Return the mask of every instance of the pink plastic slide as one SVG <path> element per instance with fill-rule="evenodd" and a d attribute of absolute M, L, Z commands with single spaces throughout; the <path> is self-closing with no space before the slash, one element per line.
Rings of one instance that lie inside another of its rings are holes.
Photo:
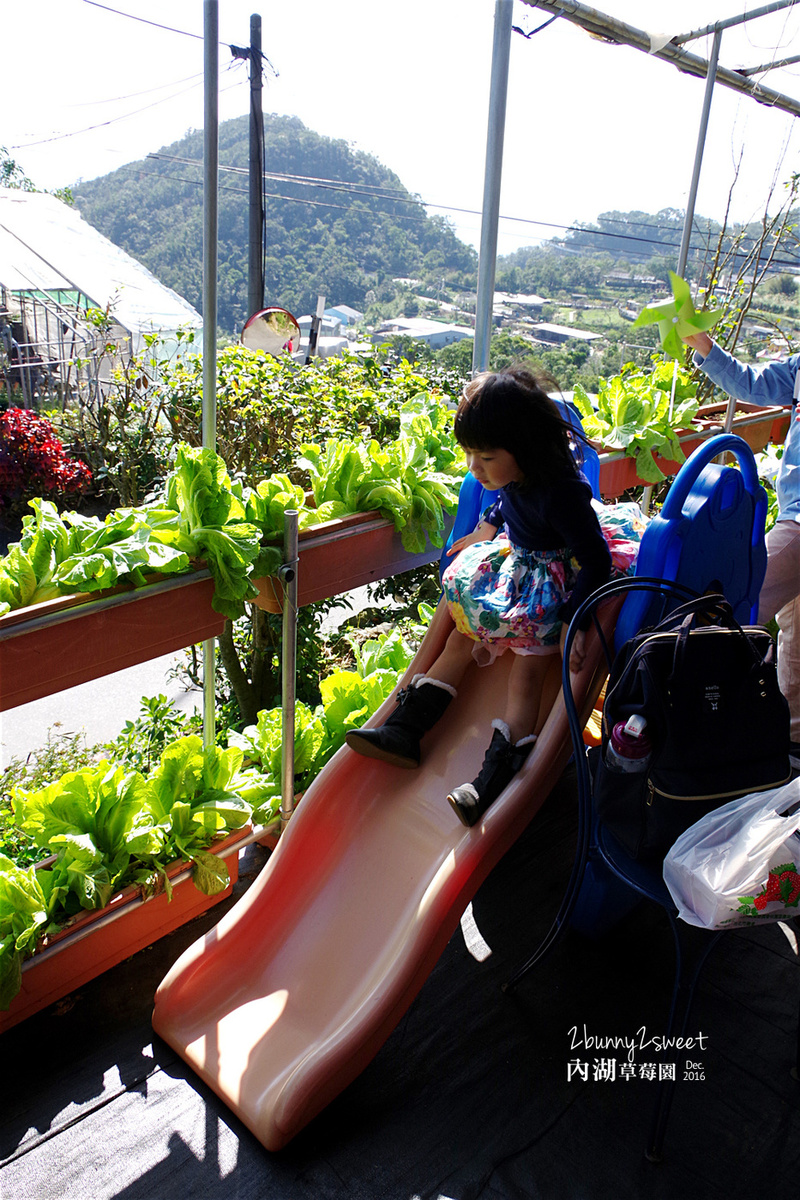
<path fill-rule="evenodd" d="M 308 789 L 259 878 L 218 924 L 181 956 L 157 990 L 152 1026 L 227 1104 L 268 1150 L 279 1150 L 356 1077 L 377 1052 L 414 999 L 460 921 L 462 913 L 484 879 L 542 805 L 570 757 L 571 743 L 561 695 L 523 769 L 475 828 L 462 827 L 446 799 L 449 788 L 476 775 L 491 736 L 491 720 L 503 713 L 510 653 L 488 669 L 471 668 L 456 699 L 423 743 L 423 765 L 416 771 L 397 769 L 342 748 Z M 574 681 L 577 702 L 588 716 L 606 673 L 598 639 L 590 633 L 586 668 Z M 453 624 L 442 603 L 406 678 L 426 670 L 437 656 Z M 395 706 L 391 697 L 370 723 L 378 725 Z M 618 605 L 607 608 L 603 622 L 612 628 Z"/>

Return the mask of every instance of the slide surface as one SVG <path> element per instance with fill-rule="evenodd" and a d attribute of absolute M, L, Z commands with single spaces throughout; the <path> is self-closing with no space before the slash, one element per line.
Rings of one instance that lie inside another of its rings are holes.
<path fill-rule="evenodd" d="M 270 1151 L 280 1149 L 356 1077 L 380 1048 L 418 993 L 481 883 L 539 809 L 570 759 L 571 743 L 561 695 L 524 768 L 474 828 L 462 826 L 445 798 L 450 787 L 475 777 L 491 737 L 491 720 L 503 714 L 509 652 L 488 669 L 471 667 L 455 701 L 423 742 L 423 765 L 416 771 L 397 769 L 342 748 L 308 789 L 259 878 L 217 925 L 181 956 L 157 990 L 152 1025 Z M 607 671 L 597 638 L 589 634 L 587 668 L 574 680 L 576 701 L 588 715 Z M 442 603 L 406 678 L 423 671 L 435 660 L 453 624 Z M 391 698 L 369 723 L 378 725 L 395 706 Z M 603 622 L 610 629 L 619 606 L 608 607 Z"/>

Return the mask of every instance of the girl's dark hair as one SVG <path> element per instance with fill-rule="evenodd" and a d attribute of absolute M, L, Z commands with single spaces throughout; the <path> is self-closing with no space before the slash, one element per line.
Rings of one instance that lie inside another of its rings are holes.
<path fill-rule="evenodd" d="M 511 453 L 522 471 L 526 485 L 546 483 L 568 472 L 577 472 L 583 459 L 582 446 L 585 439 L 564 417 L 545 389 L 559 391 L 558 385 L 550 376 L 519 366 L 513 366 L 496 373 L 484 372 L 466 384 L 455 416 L 454 433 L 461 446 L 476 450 L 502 448 Z"/>

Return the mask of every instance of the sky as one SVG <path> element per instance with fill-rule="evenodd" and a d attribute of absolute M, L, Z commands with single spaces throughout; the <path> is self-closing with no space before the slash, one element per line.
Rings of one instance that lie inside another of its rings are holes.
<path fill-rule="evenodd" d="M 219 0 L 219 120 L 245 115 L 249 104 L 248 67 L 233 58 L 229 46 L 249 44 L 251 13 L 262 17 L 262 49 L 268 61 L 263 98 L 264 112 L 298 116 L 308 128 L 378 157 L 434 213 L 449 217 L 461 238 L 479 248 L 496 0 L 302 0 L 277 4 L 272 0 Z M 636 49 L 604 44 L 561 17 L 529 37 L 512 33 L 503 151 L 498 254 L 559 235 L 572 223 L 590 223 L 605 211 L 684 209 L 689 195 L 705 84 Z M 38 0 L 26 4 L 0 0 L 0 142 L 38 187 L 51 189 L 97 177 L 154 152 L 203 125 L 203 33 L 211 0 Z M 696 205 L 697 214 L 721 220 L 729 201 L 732 219 L 750 221 L 779 206 L 792 171 L 800 171 L 799 120 L 718 85 L 714 91 Z M 747 11 L 745 0 L 594 0 L 593 8 L 655 35 L 685 33 Z M 800 0 L 795 6 L 722 33 L 720 63 L 731 68 L 766 64 L 800 51 Z M 800 62 L 759 76 L 764 85 L 800 100 Z M 550 17 L 522 0 L 513 0 L 513 24 L 529 34 Z M 711 37 L 703 36 L 686 47 L 705 59 L 710 51 Z"/>

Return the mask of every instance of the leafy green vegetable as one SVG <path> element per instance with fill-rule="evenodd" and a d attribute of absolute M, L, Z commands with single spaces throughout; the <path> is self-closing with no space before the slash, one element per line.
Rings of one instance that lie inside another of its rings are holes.
<path fill-rule="evenodd" d="M 340 503 L 350 512 L 378 511 L 393 522 L 401 537 L 404 548 L 412 553 L 423 553 L 429 539 L 432 545 L 440 547 L 444 544 L 444 513 L 456 511 L 459 475 L 435 470 L 424 443 L 413 438 L 402 437 L 382 448 L 373 438 L 366 447 L 341 439 L 331 439 L 322 447 L 314 443 L 303 444 L 298 464 L 309 472 L 316 504 Z"/>
<path fill-rule="evenodd" d="M 33 951 L 36 940 L 47 924 L 51 905 L 37 877 L 39 873 L 32 867 L 21 869 L 5 856 L 0 855 L 0 1009 L 6 1010 L 21 986 L 21 965 L 24 958 Z"/>
<path fill-rule="evenodd" d="M 150 891 L 160 877 L 171 894 L 165 866 L 179 858 L 192 861 L 194 884 L 208 896 L 225 889 L 229 878 L 226 863 L 208 851 L 214 839 L 247 823 L 255 807 L 268 807 L 274 800 L 273 780 L 253 768 L 242 769 L 242 752 L 235 748 L 203 747 L 201 738 L 191 735 L 168 745 L 150 778 L 102 760 L 96 767 L 70 772 L 48 786 L 29 792 L 14 788 L 12 795 L 16 823 L 24 834 L 56 856 L 49 867 L 24 870 L 0 854 L 0 1008 L 7 1007 L 19 987 L 21 960 L 33 953 L 40 934 L 62 927 L 77 911 L 103 908 L 114 894 L 132 883 Z"/>
<path fill-rule="evenodd" d="M 176 456 L 176 467 L 167 480 L 164 506 L 135 510 L 147 523 L 153 539 L 186 554 L 192 559 L 204 560 L 214 580 L 215 587 L 212 605 L 216 611 L 234 619 L 244 614 L 244 602 L 259 594 L 251 579 L 251 565 L 260 553 L 260 530 L 245 519 L 244 503 L 234 492 L 223 460 L 209 447 L 195 448 L 179 444 Z"/>
<path fill-rule="evenodd" d="M 397 630 L 360 646 L 351 643 L 356 660 L 356 671 L 337 670 L 319 682 L 323 703 L 314 709 L 302 703 L 296 704 L 295 721 L 294 765 L 298 788 L 303 789 L 343 744 L 347 732 L 362 725 L 392 692 L 411 658 L 411 650 Z M 275 812 L 281 796 L 282 712 L 278 707 L 258 713 L 257 723 L 239 732 L 229 730 L 228 741 L 259 764 L 272 781 L 271 814 Z"/>
<path fill-rule="evenodd" d="M 620 374 L 602 384 L 598 397 L 598 403 L 596 411 L 588 395 L 580 384 L 575 384 L 574 399 L 581 414 L 584 431 L 589 438 L 609 449 L 619 449 L 636 459 L 638 476 L 647 483 L 655 483 L 665 478 L 653 457 L 656 452 L 669 460 L 681 463 L 685 460 L 676 432 L 688 426 L 697 412 L 696 387 L 687 372 L 671 362 L 662 362 L 647 375 L 632 364 L 626 365 Z M 672 394 L 673 378 L 675 382 L 674 404 Z"/>

